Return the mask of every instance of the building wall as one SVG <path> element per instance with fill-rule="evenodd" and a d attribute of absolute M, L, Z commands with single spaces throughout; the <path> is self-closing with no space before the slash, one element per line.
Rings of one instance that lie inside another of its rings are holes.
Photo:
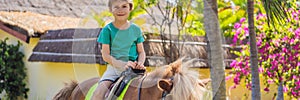
<path fill-rule="evenodd" d="M 34 47 L 37 43 L 39 39 L 40 38 L 31 38 L 29 44 L 22 42 L 23 46 L 22 45 L 20 49 L 25 55 L 24 62 L 27 69 L 28 80 L 28 84 L 27 84 L 30 90 L 29 92 L 29 96 L 28 100 L 51 100 L 54 95 L 62 88 L 64 87 L 64 82 L 69 82 L 72 80 L 76 80 L 79 82 L 81 82 L 85 80 L 93 77 L 97 77 L 105 71 L 106 67 L 102 65 L 94 64 L 90 64 L 68 63 L 64 63 L 42 62 L 28 62 L 27 60 L 31 54 Z M 7 37 L 9 38 L 8 43 L 13 44 L 17 44 L 18 39 L 8 34 L 1 30 L 0 31 L 0 39 L 2 40 L 6 38 Z"/>

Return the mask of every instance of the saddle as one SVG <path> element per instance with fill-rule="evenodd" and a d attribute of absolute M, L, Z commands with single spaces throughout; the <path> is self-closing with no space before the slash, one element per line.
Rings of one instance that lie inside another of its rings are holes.
<path fill-rule="evenodd" d="M 112 85 L 113 85 L 110 91 L 108 97 L 107 95 L 107 100 L 116 100 L 117 97 L 119 97 L 124 89 L 130 81 L 131 80 L 136 77 L 140 75 L 143 75 L 145 71 L 146 70 L 132 69 L 130 66 L 128 69 L 122 72 L 120 76 Z"/>

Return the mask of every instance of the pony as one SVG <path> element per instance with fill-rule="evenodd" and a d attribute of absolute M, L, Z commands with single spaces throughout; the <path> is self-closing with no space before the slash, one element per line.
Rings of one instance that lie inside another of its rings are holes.
<path fill-rule="evenodd" d="M 211 92 L 205 87 L 210 80 L 211 79 L 207 79 L 201 80 L 199 78 L 199 72 L 192 70 L 187 67 L 191 62 L 182 63 L 182 58 L 170 64 L 156 68 L 155 70 L 138 77 L 134 78 L 128 87 L 127 91 L 122 99 L 125 100 L 202 100 L 211 99 Z M 77 84 L 76 80 L 70 83 L 66 83 L 64 88 L 59 91 L 54 97 L 53 100 L 85 100 L 85 96 L 86 96 L 90 88 L 100 80 L 100 78 L 92 78 Z"/>

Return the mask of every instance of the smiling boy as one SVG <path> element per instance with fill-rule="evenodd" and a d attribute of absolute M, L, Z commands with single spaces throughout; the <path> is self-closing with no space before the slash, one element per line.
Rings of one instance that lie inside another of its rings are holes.
<path fill-rule="evenodd" d="M 108 63 L 107 69 L 102 76 L 98 84 L 99 84 L 95 92 L 93 93 L 92 100 L 104 100 L 105 94 L 108 90 L 109 86 L 120 76 L 121 72 L 125 70 L 126 68 L 131 67 L 134 69 L 141 69 L 145 70 L 144 64 L 145 60 L 145 52 L 143 46 L 144 38 L 143 38 L 141 29 L 135 24 L 128 21 L 129 15 L 133 8 L 133 4 L 131 0 L 109 0 L 108 6 L 110 11 L 114 17 L 114 21 L 108 24 L 102 29 L 97 41 L 98 42 L 102 43 L 102 51 L 101 49 L 103 59 Z"/>

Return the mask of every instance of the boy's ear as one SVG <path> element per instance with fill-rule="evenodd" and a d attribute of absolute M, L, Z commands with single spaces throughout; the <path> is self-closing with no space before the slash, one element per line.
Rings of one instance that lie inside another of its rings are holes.
<path fill-rule="evenodd" d="M 133 9 L 133 4 L 131 3 L 129 3 L 130 11 L 134 10 Z"/>

